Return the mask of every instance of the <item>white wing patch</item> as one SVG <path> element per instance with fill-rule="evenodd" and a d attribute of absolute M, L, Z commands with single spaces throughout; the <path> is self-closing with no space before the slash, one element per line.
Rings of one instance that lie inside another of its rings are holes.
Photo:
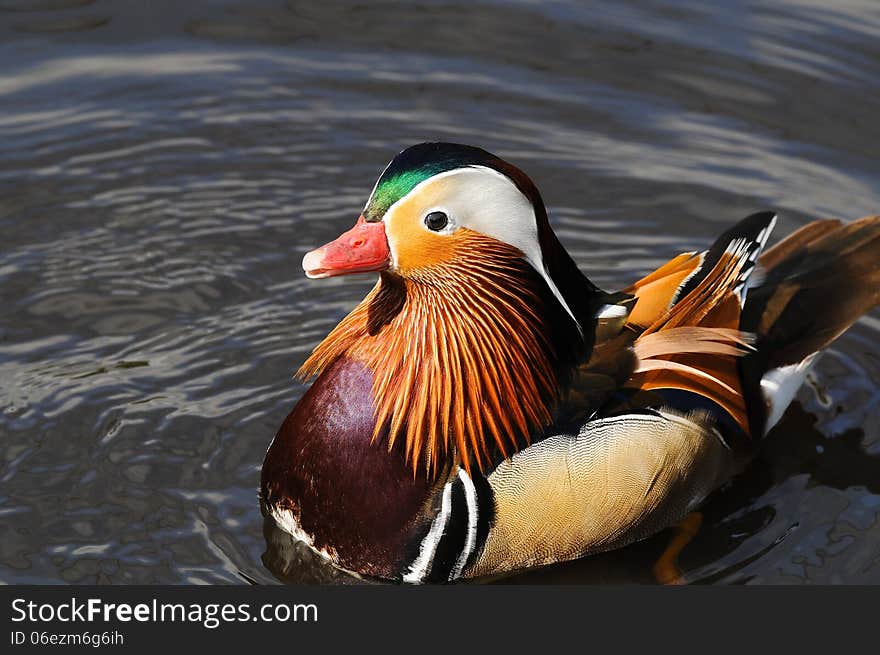
<path fill-rule="evenodd" d="M 807 375 L 817 360 L 820 353 L 816 352 L 810 355 L 800 362 L 769 370 L 765 373 L 760 382 L 763 396 L 768 409 L 768 414 L 765 429 L 765 434 L 771 430 L 780 420 L 791 403 L 802 385 Z"/>
<path fill-rule="evenodd" d="M 740 302 L 741 307 L 744 307 L 748 289 L 759 285 L 763 282 L 764 274 L 763 269 L 760 269 L 757 262 L 758 258 L 765 247 L 768 239 L 777 222 L 777 215 L 774 215 L 765 227 L 761 229 L 752 243 L 740 238 L 731 242 L 726 251 L 735 255 L 740 254 L 748 248 L 747 263 L 739 282 L 733 289 Z"/>

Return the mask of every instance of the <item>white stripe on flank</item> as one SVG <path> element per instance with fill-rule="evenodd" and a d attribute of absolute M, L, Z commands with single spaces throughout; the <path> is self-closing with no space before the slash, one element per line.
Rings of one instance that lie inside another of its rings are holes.
<path fill-rule="evenodd" d="M 402 578 L 404 582 L 418 584 L 422 582 L 434 558 L 438 544 L 443 535 L 449 518 L 451 507 L 451 494 L 452 482 L 445 484 L 443 493 L 440 512 L 435 518 L 421 545 L 419 554 L 410 566 L 409 570 Z"/>
<path fill-rule="evenodd" d="M 468 522 L 466 539 L 463 549 L 450 573 L 449 579 L 450 581 L 460 577 L 466 563 L 473 551 L 476 543 L 476 536 L 478 524 L 478 506 L 475 486 L 465 470 L 460 469 L 458 475 L 463 484 L 468 511 Z"/>

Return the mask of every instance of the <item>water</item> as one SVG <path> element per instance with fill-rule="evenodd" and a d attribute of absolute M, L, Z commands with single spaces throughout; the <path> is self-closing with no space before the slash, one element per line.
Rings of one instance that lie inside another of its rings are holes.
<path fill-rule="evenodd" d="M 385 162 L 409 143 L 443 138 L 483 146 L 521 165 L 542 189 L 558 234 L 585 271 L 602 287 L 619 288 L 681 251 L 704 247 L 732 221 L 768 206 L 781 211 L 780 235 L 820 215 L 854 218 L 880 210 L 880 10 L 872 0 L 732 3 L 712 12 L 698 3 L 443 2 L 401 8 L 385 3 L 207 2 L 51 0 L 0 0 L 0 486 L 0 580 L 13 583 L 244 583 L 347 581 L 263 522 L 256 502 L 259 470 L 268 442 L 305 387 L 291 377 L 309 351 L 373 285 L 367 276 L 308 282 L 299 267 L 303 253 L 351 226 Z M 874 311 L 834 345 L 753 467 L 708 502 L 701 531 L 679 560 L 687 580 L 707 582 L 880 582 L 880 312 Z M 514 582 L 652 582 L 651 565 L 669 534 L 611 554 L 522 574 Z"/>

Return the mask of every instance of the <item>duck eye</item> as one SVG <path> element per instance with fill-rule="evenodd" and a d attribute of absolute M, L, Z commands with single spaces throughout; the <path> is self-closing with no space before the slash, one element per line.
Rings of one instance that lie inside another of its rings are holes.
<path fill-rule="evenodd" d="M 424 219 L 425 224 L 431 231 L 439 231 L 443 229 L 447 226 L 449 221 L 448 216 L 443 212 L 439 211 L 435 211 L 427 214 Z"/>

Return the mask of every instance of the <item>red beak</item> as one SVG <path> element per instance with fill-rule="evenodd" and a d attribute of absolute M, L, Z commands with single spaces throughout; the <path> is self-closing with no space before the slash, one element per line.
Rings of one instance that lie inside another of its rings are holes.
<path fill-rule="evenodd" d="M 335 240 L 305 255 L 302 264 L 307 276 L 314 279 L 347 274 L 386 270 L 390 264 L 390 251 L 383 222 L 366 222 L 362 214 L 353 228 L 344 233 Z"/>

